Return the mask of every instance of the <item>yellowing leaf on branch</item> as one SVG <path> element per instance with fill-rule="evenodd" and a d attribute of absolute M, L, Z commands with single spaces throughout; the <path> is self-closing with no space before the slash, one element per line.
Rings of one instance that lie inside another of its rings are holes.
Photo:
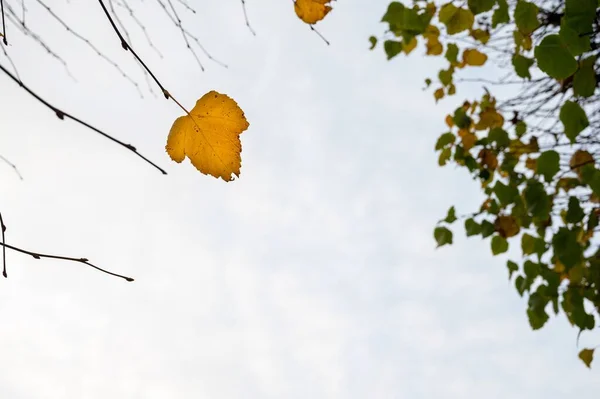
<path fill-rule="evenodd" d="M 480 113 L 480 121 L 475 125 L 476 130 L 483 130 L 493 128 L 502 127 L 504 123 L 504 119 L 502 115 L 497 112 L 494 108 L 490 107 Z"/>
<path fill-rule="evenodd" d="M 463 54 L 463 59 L 466 64 L 472 66 L 480 66 L 484 65 L 487 60 L 488 56 L 475 49 L 466 49 Z"/>
<path fill-rule="evenodd" d="M 187 115 L 177 118 L 172 126 L 167 139 L 166 150 L 172 160 L 178 163 L 182 162 L 187 156 L 195 167 L 203 174 L 208 174 L 226 181 L 233 181 L 232 174 L 239 177 L 241 165 L 241 143 L 238 136 L 250 126 L 242 110 L 235 101 L 226 95 L 214 91 L 210 91 L 199 99 L 194 107 Z"/>
<path fill-rule="evenodd" d="M 324 18 L 332 9 L 329 4 L 333 0 L 295 0 L 294 4 L 294 8 L 297 15 L 302 21 L 306 23 L 311 25 L 316 23 Z"/>

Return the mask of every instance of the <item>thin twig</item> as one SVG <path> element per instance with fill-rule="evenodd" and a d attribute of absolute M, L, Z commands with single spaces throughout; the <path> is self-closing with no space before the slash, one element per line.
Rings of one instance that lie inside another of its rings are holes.
<path fill-rule="evenodd" d="M 0 7 L 2 15 L 2 33 L 3 41 L 4 45 L 8 45 L 7 39 L 6 36 L 6 26 L 5 21 L 4 4 L 4 0 L 0 0 Z"/>
<path fill-rule="evenodd" d="M 0 155 L 0 160 L 4 161 L 7 164 L 14 169 L 15 172 L 18 176 L 20 180 L 23 180 L 23 178 L 19 171 L 17 167 L 6 158 L 4 156 Z"/>
<path fill-rule="evenodd" d="M 147 66 L 141 59 L 134 50 L 127 42 L 117 27 L 114 21 L 102 0 L 98 0 L 103 10 L 113 29 L 121 41 L 121 45 L 124 50 L 131 52 L 136 59 L 144 68 L 150 75 L 161 90 L 166 99 L 170 99 L 170 95 L 168 92 L 158 80 L 151 70 Z"/>
<path fill-rule="evenodd" d="M 245 5 L 245 0 L 241 0 L 242 7 L 245 21 L 246 25 L 250 31 L 255 37 L 256 35 L 256 33 L 252 27 L 251 27 L 247 13 L 246 4 Z"/>
<path fill-rule="evenodd" d="M 136 148 L 133 145 L 125 143 L 117 139 L 95 127 L 59 109 L 46 101 L 26 86 L 21 80 L 17 78 L 2 65 L 0 63 L 0 69 L 27 92 L 40 102 L 53 111 L 59 119 L 63 120 L 66 117 L 86 127 L 131 151 L 148 163 L 157 169 L 166 176 L 167 172 L 148 159 L 138 152 Z"/>
<path fill-rule="evenodd" d="M 130 76 L 126 74 L 123 70 L 118 64 L 103 53 L 93 44 L 92 44 L 90 40 L 83 36 L 73 29 L 60 17 L 47 5 L 41 0 L 36 0 L 52 17 L 70 33 L 76 38 L 83 42 L 90 48 L 100 57 L 110 64 L 127 80 L 135 87 L 141 97 L 143 96 L 138 83 L 133 80 Z"/>
<path fill-rule="evenodd" d="M 4 224 L 1 212 L 0 213 L 0 227 L 2 239 L 3 248 L 2 253 L 3 251 L 2 257 L 3 255 L 3 276 L 7 279 L 6 262 L 6 256 L 5 237 L 5 233 L 6 227 Z"/>
<path fill-rule="evenodd" d="M 89 262 L 88 258 L 78 258 L 63 256 L 46 254 L 38 253 L 30 251 L 7 244 L 2 242 L 3 249 L 7 248 L 12 250 L 18 252 L 29 255 L 36 259 L 44 258 L 62 260 L 75 262 L 84 264 L 102 272 L 113 276 L 121 278 L 129 282 L 135 281 L 133 278 L 114 273 L 107 270 L 101 268 Z"/>

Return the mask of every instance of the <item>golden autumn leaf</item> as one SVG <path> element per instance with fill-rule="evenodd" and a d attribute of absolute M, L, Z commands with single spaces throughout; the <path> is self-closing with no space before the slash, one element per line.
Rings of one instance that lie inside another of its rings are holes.
<path fill-rule="evenodd" d="M 466 49 L 463 53 L 463 59 L 466 64 L 472 66 L 480 66 L 484 65 L 488 57 L 484 54 L 475 49 Z"/>
<path fill-rule="evenodd" d="M 502 115 L 498 113 L 495 109 L 490 107 L 480 113 L 480 121 L 476 125 L 476 130 L 483 130 L 491 128 L 502 127 L 504 123 L 504 119 Z"/>
<path fill-rule="evenodd" d="M 177 118 L 172 126 L 167 139 L 166 150 L 172 160 L 178 163 L 182 162 L 187 156 L 195 167 L 203 174 L 209 174 L 217 178 L 221 177 L 224 181 L 232 181 L 232 174 L 239 177 L 241 164 L 241 143 L 238 136 L 250 126 L 242 110 L 235 101 L 226 95 L 214 91 L 210 91 L 199 99 L 188 115 Z"/>
<path fill-rule="evenodd" d="M 465 151 L 469 151 L 472 147 L 473 148 L 477 140 L 477 136 L 466 129 L 460 129 L 458 133 L 459 136 L 463 145 Z"/>
<path fill-rule="evenodd" d="M 434 93 L 434 97 L 436 101 L 436 102 L 444 97 L 445 94 L 443 88 L 438 88 Z"/>
<path fill-rule="evenodd" d="M 443 45 L 439 40 L 440 32 L 438 28 L 433 25 L 429 25 L 425 30 L 423 34 L 427 41 L 426 46 L 426 55 L 439 55 L 443 53 Z"/>
<path fill-rule="evenodd" d="M 324 18 L 332 9 L 328 4 L 333 0 L 295 0 L 294 4 L 294 8 L 297 15 L 302 21 L 306 23 L 311 25 L 316 23 Z"/>
<path fill-rule="evenodd" d="M 408 55 L 409 54 L 415 49 L 418 43 L 416 37 L 414 37 L 407 43 L 402 42 L 402 51 L 406 54 Z"/>

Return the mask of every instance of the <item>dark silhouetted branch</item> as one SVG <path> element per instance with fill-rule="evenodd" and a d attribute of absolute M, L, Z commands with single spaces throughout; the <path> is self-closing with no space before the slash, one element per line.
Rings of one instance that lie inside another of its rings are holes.
<path fill-rule="evenodd" d="M 27 92 L 40 102 L 53 111 L 59 119 L 63 120 L 66 117 L 88 128 L 110 140 L 122 146 L 132 152 L 157 169 L 162 173 L 166 175 L 166 171 L 161 168 L 138 152 L 136 148 L 133 145 L 125 143 L 117 139 L 95 127 L 61 110 L 49 103 L 34 92 L 29 88 L 19 79 L 6 69 L 4 66 L 0 65 L 0 70 L 1 70 L 14 81 L 18 84 Z"/>
<path fill-rule="evenodd" d="M 3 267 L 3 275 L 6 279 L 7 277 L 6 264 L 6 260 L 5 233 L 6 227 L 3 220 L 1 212 L 0 213 L 0 226 L 2 242 L 3 248 L 2 247 Z"/>
<path fill-rule="evenodd" d="M 7 244 L 2 241 L 3 251 L 7 248 L 12 250 L 18 252 L 29 255 L 36 259 L 46 258 L 49 259 L 54 259 L 75 262 L 80 263 L 86 265 L 104 273 L 117 277 L 121 278 L 129 282 L 135 281 L 133 278 L 114 273 L 107 270 L 101 268 L 89 262 L 88 258 L 78 258 L 63 256 L 46 254 L 38 253 L 30 251 Z"/>

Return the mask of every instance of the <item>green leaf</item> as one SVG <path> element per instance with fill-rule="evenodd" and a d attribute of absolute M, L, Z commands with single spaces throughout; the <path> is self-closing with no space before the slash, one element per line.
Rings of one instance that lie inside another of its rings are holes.
<path fill-rule="evenodd" d="M 540 44 L 535 49 L 534 53 L 539 68 L 548 75 L 556 79 L 562 80 L 572 75 L 576 71 L 578 66 L 577 62 L 568 49 L 566 45 L 559 35 L 555 34 L 551 34 L 544 37 Z"/>
<path fill-rule="evenodd" d="M 447 46 L 445 57 L 451 64 L 458 63 L 458 58 L 457 60 L 459 49 L 457 45 L 453 43 L 449 43 Z"/>
<path fill-rule="evenodd" d="M 531 283 L 531 282 L 526 279 L 522 276 L 519 275 L 515 280 L 515 287 L 517 290 L 520 296 L 523 296 L 523 294 L 529 287 Z"/>
<path fill-rule="evenodd" d="M 537 168 L 536 170 L 538 174 L 543 176 L 547 182 L 550 182 L 552 179 L 558 172 L 560 168 L 559 164 L 560 160 L 560 156 L 557 152 L 553 150 L 549 150 L 542 153 L 539 157 L 537 161 Z"/>
<path fill-rule="evenodd" d="M 453 119 L 454 124 L 460 129 L 467 128 L 471 125 L 472 119 L 468 116 L 467 115 L 465 111 L 462 107 L 460 107 L 455 110 L 454 114 Z"/>
<path fill-rule="evenodd" d="M 548 300 L 543 298 L 541 295 L 536 292 L 530 295 L 528 302 L 528 308 L 527 313 L 530 324 L 533 330 L 537 330 L 543 327 L 549 319 L 549 317 L 545 310 Z"/>
<path fill-rule="evenodd" d="M 494 11 L 492 18 L 492 27 L 494 28 L 501 24 L 510 22 L 509 8 L 506 0 L 498 0 L 497 2 L 499 7 Z"/>
<path fill-rule="evenodd" d="M 390 40 L 386 40 L 384 43 L 384 50 L 387 56 L 388 61 L 389 60 L 393 58 L 401 52 L 403 48 L 402 42 L 398 41 Z"/>
<path fill-rule="evenodd" d="M 476 15 L 485 12 L 489 11 L 492 9 L 496 2 L 496 0 L 468 0 L 468 6 L 472 13 Z"/>
<path fill-rule="evenodd" d="M 565 0 L 565 12 L 564 19 L 570 27 L 577 31 L 578 34 L 589 34 L 592 30 L 592 26 L 593 22 L 596 17 L 596 9 L 598 6 L 597 0 Z"/>
<path fill-rule="evenodd" d="M 582 221 L 585 215 L 584 211 L 581 207 L 579 201 L 576 197 L 570 197 L 569 199 L 567 212 L 566 215 L 566 219 L 567 223 L 578 223 Z"/>
<path fill-rule="evenodd" d="M 453 234 L 448 228 L 444 227 L 437 227 L 434 231 L 434 237 L 437 243 L 437 247 L 440 247 L 444 245 L 451 245 L 453 242 Z"/>
<path fill-rule="evenodd" d="M 539 220 L 547 220 L 551 209 L 551 202 L 550 198 L 547 194 L 542 183 L 535 181 L 530 181 L 525 188 L 523 193 L 528 212 L 535 218 Z"/>
<path fill-rule="evenodd" d="M 457 220 L 457 219 L 454 206 L 450 207 L 447 213 L 447 215 L 444 221 L 451 224 L 452 223 Z"/>
<path fill-rule="evenodd" d="M 570 139 L 571 143 L 574 143 L 576 138 L 585 128 L 589 126 L 589 122 L 585 112 L 580 105 L 572 101 L 566 101 L 561 108 L 559 117 L 565 128 L 565 135 Z"/>
<path fill-rule="evenodd" d="M 541 269 L 539 264 L 535 263 L 530 260 L 526 260 L 524 264 L 524 272 L 528 279 L 534 279 L 538 276 L 540 275 Z"/>
<path fill-rule="evenodd" d="M 583 253 L 583 249 L 577 240 L 577 236 L 575 232 L 565 227 L 561 227 L 557 233 L 555 233 L 552 239 L 552 245 L 555 254 L 560 261 L 567 269 L 573 267 L 581 261 Z"/>
<path fill-rule="evenodd" d="M 481 234 L 482 228 L 482 226 L 476 222 L 473 218 L 470 218 L 465 220 L 465 229 L 467 237 L 468 237 Z"/>
<path fill-rule="evenodd" d="M 529 69 L 534 64 L 534 60 L 523 56 L 516 53 L 512 58 L 512 63 L 514 68 L 517 75 L 522 78 L 531 79 L 531 75 Z"/>
<path fill-rule="evenodd" d="M 545 242 L 542 238 L 532 236 L 526 233 L 524 233 L 521 239 L 521 245 L 522 251 L 524 255 L 528 255 L 535 254 L 541 257 L 546 250 Z"/>
<path fill-rule="evenodd" d="M 493 191 L 496 196 L 502 205 L 506 206 L 514 202 L 516 198 L 519 194 L 518 188 L 511 186 L 504 185 L 501 181 L 497 181 L 494 187 Z"/>
<path fill-rule="evenodd" d="M 594 68 L 596 60 L 596 56 L 590 56 L 580 62 L 579 70 L 575 73 L 573 83 L 573 90 L 575 95 L 583 97 L 590 97 L 594 94 L 597 84 L 596 74 Z"/>
<path fill-rule="evenodd" d="M 591 362 L 592 364 L 595 349 L 584 349 L 582 350 L 581 350 L 578 356 L 584 363 L 588 368 L 591 368 Z"/>
<path fill-rule="evenodd" d="M 509 137 L 507 132 L 504 130 L 500 128 L 494 128 L 488 133 L 488 138 L 490 142 L 495 142 L 498 147 L 507 147 L 510 143 Z"/>
<path fill-rule="evenodd" d="M 535 242 L 536 238 L 526 233 L 525 232 L 522 236 L 521 241 L 521 245 L 522 251 L 524 255 L 529 255 L 534 253 L 535 249 Z"/>
<path fill-rule="evenodd" d="M 492 237 L 491 244 L 491 248 L 493 255 L 496 255 L 507 252 L 509 246 L 508 241 L 504 238 L 498 235 L 496 235 Z"/>
<path fill-rule="evenodd" d="M 448 86 L 452 82 L 453 78 L 454 68 L 451 67 L 447 70 L 440 70 L 438 74 L 438 77 L 440 81 L 444 86 Z"/>
<path fill-rule="evenodd" d="M 481 224 L 481 232 L 482 238 L 486 238 L 494 233 L 495 231 L 494 225 L 490 222 L 486 220 L 484 220 Z"/>
<path fill-rule="evenodd" d="M 523 136 L 526 132 L 527 130 L 527 126 L 525 122 L 521 121 L 518 121 L 515 127 L 515 132 L 518 137 L 519 137 Z"/>
<path fill-rule="evenodd" d="M 373 50 L 375 47 L 377 43 L 377 38 L 374 36 L 370 36 L 369 39 L 369 41 L 371 45 L 369 49 L 369 50 Z"/>
<path fill-rule="evenodd" d="M 449 3 L 442 6 L 439 12 L 438 17 L 441 23 L 443 23 L 446 27 L 448 34 L 453 35 L 469 29 L 471 28 L 474 22 L 474 15 L 469 9 L 458 8 L 451 3 Z"/>
<path fill-rule="evenodd" d="M 510 280 L 514 272 L 518 271 L 519 268 L 517 264 L 514 262 L 510 260 L 507 261 L 507 266 L 509 273 L 509 280 Z"/>
<path fill-rule="evenodd" d="M 529 35 L 539 27 L 540 23 L 538 20 L 537 16 L 539 12 L 537 5 L 524 0 L 518 0 L 514 13 L 514 16 L 517 27 L 524 35 Z"/>
<path fill-rule="evenodd" d="M 435 146 L 435 150 L 439 150 L 445 147 L 450 144 L 454 143 L 456 139 L 455 135 L 454 134 L 450 132 L 445 132 L 447 133 L 442 134 L 438 139 Z"/>
<path fill-rule="evenodd" d="M 592 191 L 595 195 L 600 196 L 600 171 L 595 168 L 595 166 L 590 164 L 591 165 L 586 165 L 582 167 L 582 179 L 585 184 L 589 185 Z"/>
<path fill-rule="evenodd" d="M 561 20 L 561 27 L 559 33 L 560 36 L 570 52 L 573 56 L 577 56 L 591 50 L 590 37 L 587 35 L 580 36 L 579 33 L 566 23 L 566 19 Z"/>

